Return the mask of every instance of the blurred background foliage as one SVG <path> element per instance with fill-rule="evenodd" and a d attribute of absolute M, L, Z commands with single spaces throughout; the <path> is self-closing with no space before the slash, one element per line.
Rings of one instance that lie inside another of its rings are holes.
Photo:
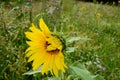
<path fill-rule="evenodd" d="M 63 37 L 67 39 L 71 37 L 76 37 L 76 36 L 80 37 L 79 41 L 75 42 L 72 43 L 74 44 L 68 44 L 69 47 L 71 47 L 65 55 L 67 65 L 72 65 L 73 62 L 78 61 L 81 63 L 84 63 L 86 67 L 91 73 L 95 74 L 99 74 L 103 76 L 106 80 L 120 80 L 120 30 L 120 11 L 119 0 L 113 0 L 106 2 L 105 0 L 101 1 L 93 0 L 0 0 L 0 80 L 35 80 L 48 79 L 52 75 L 46 76 L 47 75 L 42 76 L 41 73 L 34 75 L 30 75 L 26 76 L 22 74 L 31 69 L 31 63 L 27 63 L 27 59 L 24 54 L 25 49 L 29 46 L 25 43 L 26 38 L 25 37 L 24 32 L 27 31 L 33 21 L 38 27 L 38 21 L 42 16 L 48 26 L 52 31 L 55 29 L 63 33 Z M 68 69 L 65 75 L 65 79 L 72 80 L 76 78 L 77 80 L 77 76 L 71 76 L 71 73 Z M 106 5 L 110 3 L 112 5 Z M 81 2 L 81 1 L 85 1 L 86 2 Z M 89 2 L 93 2 L 94 3 L 89 3 Z"/>

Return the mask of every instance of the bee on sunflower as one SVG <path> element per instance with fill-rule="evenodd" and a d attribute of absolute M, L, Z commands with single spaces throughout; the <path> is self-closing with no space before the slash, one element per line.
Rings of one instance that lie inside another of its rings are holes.
<path fill-rule="evenodd" d="M 39 25 L 40 29 L 36 28 L 34 24 L 32 22 L 32 26 L 29 29 L 31 30 L 27 32 L 25 32 L 26 37 L 30 40 L 26 43 L 30 46 L 26 49 L 26 53 L 25 51 L 27 57 L 29 57 L 28 62 L 29 62 L 33 61 L 32 66 L 34 71 L 35 70 L 38 69 L 41 65 L 42 69 L 41 72 L 42 74 L 46 73 L 47 74 L 49 70 L 51 74 L 56 76 L 57 78 L 58 76 L 58 71 L 61 70 L 63 72 L 65 72 L 65 68 L 67 68 L 67 67 L 64 62 L 64 58 L 63 51 L 64 46 L 62 45 L 66 45 L 62 42 L 64 42 L 62 38 L 58 36 L 53 34 L 49 29 L 42 18 L 39 21 Z"/>

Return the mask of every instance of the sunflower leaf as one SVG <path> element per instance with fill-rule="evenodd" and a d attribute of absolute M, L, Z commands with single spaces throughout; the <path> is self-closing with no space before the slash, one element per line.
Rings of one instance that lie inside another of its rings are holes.
<path fill-rule="evenodd" d="M 83 80 L 94 80 L 90 74 L 87 70 L 81 69 L 77 67 L 71 66 L 70 68 L 74 71 L 76 75 L 81 76 L 79 77 Z"/>
<path fill-rule="evenodd" d="M 80 37 L 72 37 L 70 38 L 69 38 L 65 41 L 68 43 L 74 43 L 72 42 L 76 41 L 80 40 Z"/>
<path fill-rule="evenodd" d="M 84 37 L 71 37 L 66 40 L 66 42 L 69 43 L 67 44 L 72 43 L 79 40 L 85 41 L 92 40 L 86 36 Z"/>
<path fill-rule="evenodd" d="M 59 77 L 47 77 L 47 80 L 61 80 L 61 78 Z"/>
<path fill-rule="evenodd" d="M 73 47 L 68 47 L 66 52 L 69 53 L 76 51 L 75 50 L 75 48 Z"/>
<path fill-rule="evenodd" d="M 78 62 L 76 62 L 71 66 L 69 67 L 70 73 L 76 76 L 76 75 L 82 79 L 80 80 L 103 80 L 105 79 L 101 76 L 96 75 L 92 75 L 85 67 L 84 65 L 77 61 Z"/>
<path fill-rule="evenodd" d="M 38 68 L 38 69 L 34 71 L 35 70 L 31 70 L 25 73 L 22 74 L 24 75 L 32 75 L 38 73 L 42 72 L 41 71 L 41 67 Z"/>
<path fill-rule="evenodd" d="M 95 79 L 93 80 L 106 80 L 100 75 L 96 75 L 92 77 Z"/>

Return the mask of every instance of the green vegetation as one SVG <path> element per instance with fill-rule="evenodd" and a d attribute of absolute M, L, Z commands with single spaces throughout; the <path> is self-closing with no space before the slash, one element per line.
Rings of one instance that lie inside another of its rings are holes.
<path fill-rule="evenodd" d="M 14 3 L 16 2 L 11 3 L 11 5 L 7 5 L 3 3 L 0 3 L 0 80 L 29 80 L 54 79 L 51 77 L 46 75 L 42 76 L 40 72 L 35 75 L 21 75 L 24 73 L 30 70 L 31 70 L 31 63 L 27 63 L 27 58 L 26 58 L 24 53 L 26 49 L 29 46 L 25 43 L 26 39 L 24 32 L 28 30 L 31 24 L 31 22 L 38 23 L 39 18 L 42 17 L 45 21 L 51 30 L 52 31 L 55 29 L 60 32 L 63 32 L 65 38 L 68 39 L 72 36 L 73 43 L 67 45 L 72 48 L 65 54 L 66 65 L 74 65 L 76 64 L 72 64 L 77 61 L 81 63 L 85 64 L 85 66 L 92 74 L 97 75 L 101 75 L 107 80 L 120 80 L 120 26 L 120 7 L 118 6 L 112 6 L 99 4 L 87 3 L 71 0 L 55 0 L 57 1 L 51 0 L 48 1 L 46 0 L 37 1 L 39 0 L 32 2 Z M 74 79 L 78 80 L 79 72 L 75 72 L 78 76 L 74 75 L 69 69 L 67 69 L 63 79 L 74 80 Z M 70 67 L 74 70 L 76 68 Z M 79 63 L 78 66 L 80 66 Z"/>

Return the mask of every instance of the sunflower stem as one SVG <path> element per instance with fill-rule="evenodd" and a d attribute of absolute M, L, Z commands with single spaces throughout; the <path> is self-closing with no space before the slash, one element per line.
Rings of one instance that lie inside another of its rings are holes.
<path fill-rule="evenodd" d="M 61 74 L 61 79 L 64 80 L 64 75 L 62 71 Z"/>
<path fill-rule="evenodd" d="M 54 26 L 54 33 L 56 33 L 56 26 Z"/>

